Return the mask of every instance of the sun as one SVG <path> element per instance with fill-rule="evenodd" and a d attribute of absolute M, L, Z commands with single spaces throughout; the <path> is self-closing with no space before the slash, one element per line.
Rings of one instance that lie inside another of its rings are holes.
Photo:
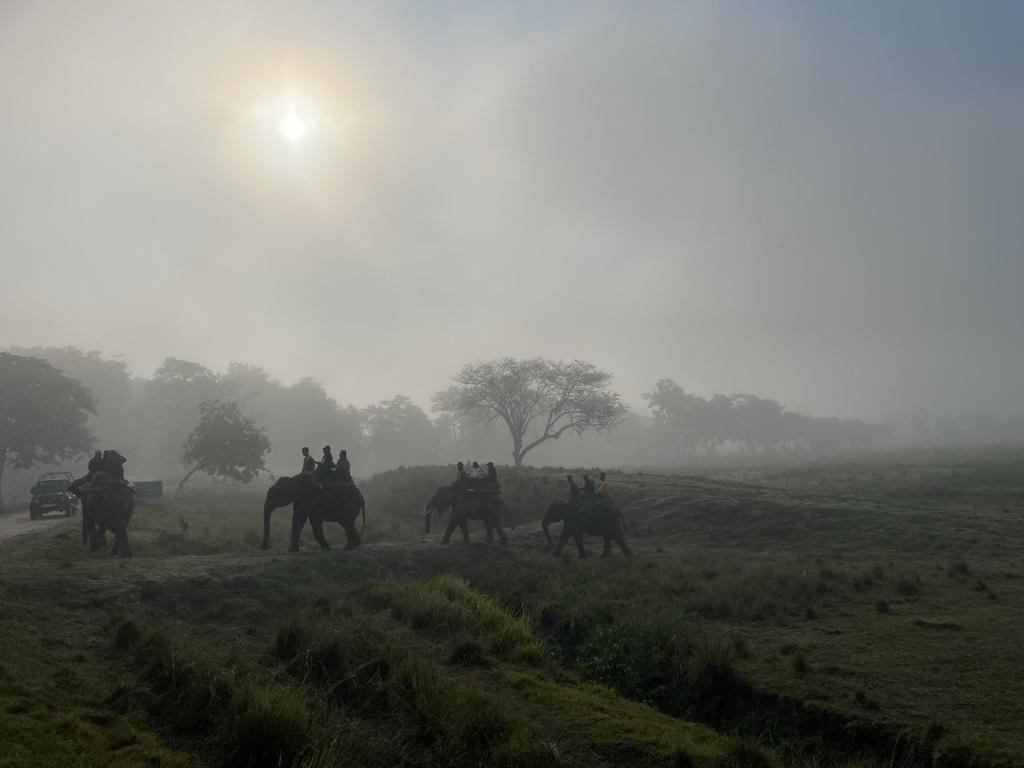
<path fill-rule="evenodd" d="M 289 111 L 280 118 L 277 125 L 278 132 L 283 139 L 288 142 L 293 144 L 297 144 L 301 142 L 307 137 L 309 128 L 307 122 L 294 112 Z"/>

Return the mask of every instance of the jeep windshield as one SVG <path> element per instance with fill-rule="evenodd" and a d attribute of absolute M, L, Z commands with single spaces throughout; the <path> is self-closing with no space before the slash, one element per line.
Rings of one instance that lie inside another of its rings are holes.
<path fill-rule="evenodd" d="M 58 479 L 39 481 L 32 490 L 32 493 L 36 495 L 58 493 L 67 490 L 69 484 L 66 480 Z"/>

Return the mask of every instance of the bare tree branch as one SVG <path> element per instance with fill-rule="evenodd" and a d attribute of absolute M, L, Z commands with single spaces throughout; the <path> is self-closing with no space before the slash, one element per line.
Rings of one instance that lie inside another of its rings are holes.
<path fill-rule="evenodd" d="M 513 441 L 513 460 L 519 467 L 527 453 L 548 440 L 557 439 L 569 429 L 580 434 L 588 430 L 605 431 L 617 425 L 626 411 L 617 394 L 608 390 L 611 375 L 581 361 L 567 363 L 550 361 L 539 357 L 528 359 L 503 358 L 498 360 L 468 364 L 454 377 L 452 386 L 434 396 L 434 410 L 461 416 L 474 416 L 489 422 L 499 418 L 506 424 Z M 537 429 L 528 439 L 527 434 L 535 424 Z"/>

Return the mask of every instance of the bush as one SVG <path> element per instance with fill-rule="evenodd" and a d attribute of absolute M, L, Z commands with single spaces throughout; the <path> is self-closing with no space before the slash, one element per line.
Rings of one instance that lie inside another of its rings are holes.
<path fill-rule="evenodd" d="M 307 747 L 309 724 L 308 712 L 304 701 L 295 692 L 284 689 L 271 691 L 259 688 L 250 688 L 237 694 L 237 710 L 234 715 L 235 724 L 228 752 L 229 763 L 240 766 L 294 766 Z"/>

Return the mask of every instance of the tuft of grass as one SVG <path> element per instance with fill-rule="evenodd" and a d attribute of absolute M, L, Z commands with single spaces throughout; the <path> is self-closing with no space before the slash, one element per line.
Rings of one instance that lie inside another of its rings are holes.
<path fill-rule="evenodd" d="M 426 582 L 412 581 L 389 581 L 371 588 L 367 596 L 371 603 L 388 607 L 396 619 L 409 622 L 415 628 L 430 628 L 448 633 L 465 632 L 487 643 L 490 652 L 503 659 L 537 664 L 545 655 L 544 643 L 533 635 L 528 615 L 513 616 L 499 606 L 490 598 L 475 590 L 464 580 L 452 575 L 445 574 Z"/>
<path fill-rule="evenodd" d="M 431 748 L 439 764 L 500 764 L 505 762 L 503 755 L 522 752 L 521 747 L 534 739 L 522 725 L 507 718 L 495 700 L 486 693 L 448 674 L 405 647 L 392 636 L 362 621 L 356 620 L 340 625 L 327 624 L 305 630 L 302 635 L 311 639 L 310 645 L 295 655 L 288 669 L 294 676 L 318 681 L 335 701 L 368 717 L 399 717 L 415 729 Z M 537 761 L 543 750 L 530 758 Z M 545 766 L 551 762 L 532 763 Z M 298 635 L 289 629 L 288 635 Z"/>
<path fill-rule="evenodd" d="M 226 745 L 228 764 L 240 766 L 285 766 L 296 765 L 307 750 L 310 737 L 309 714 L 305 701 L 294 691 L 287 688 L 271 690 L 259 687 L 247 687 L 237 692 L 234 697 L 235 711 L 231 713 L 233 727 Z"/>
<path fill-rule="evenodd" d="M 296 690 L 287 686 L 261 682 L 210 658 L 178 631 L 163 626 L 145 627 L 135 620 L 122 621 L 114 636 L 124 650 L 133 651 L 152 698 L 151 708 L 165 721 L 190 738 L 198 740 L 220 754 L 225 765 L 273 768 L 298 765 L 315 741 L 306 702 Z"/>

